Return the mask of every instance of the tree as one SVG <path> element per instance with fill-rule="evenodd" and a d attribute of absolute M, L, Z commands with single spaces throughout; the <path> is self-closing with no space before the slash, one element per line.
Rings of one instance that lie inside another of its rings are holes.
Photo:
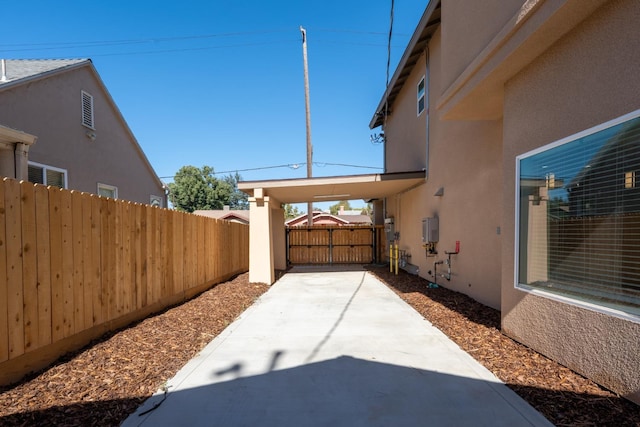
<path fill-rule="evenodd" d="M 176 173 L 173 183 L 168 184 L 169 190 L 169 198 L 175 209 L 182 211 L 191 212 L 197 210 L 218 209 L 222 209 L 224 205 L 228 205 L 235 188 L 228 181 L 219 179 L 214 176 L 214 169 L 208 165 L 201 168 L 190 166 L 184 166 Z"/>
<path fill-rule="evenodd" d="M 371 217 L 373 216 L 373 205 L 370 201 L 366 206 L 362 208 L 361 214 L 364 215 Z"/>
<path fill-rule="evenodd" d="M 238 182 L 241 181 L 241 175 L 237 172 L 233 175 L 229 175 L 224 178 L 224 181 L 231 185 L 233 190 L 230 196 L 228 204 L 231 209 L 249 209 L 248 194 L 243 192 L 238 189 Z"/>
<path fill-rule="evenodd" d="M 340 206 L 344 206 L 345 211 L 346 210 L 350 210 L 352 209 L 350 204 L 349 201 L 340 201 L 337 203 L 329 207 L 329 211 L 331 215 L 337 215 L 340 210 Z"/>
<path fill-rule="evenodd" d="M 285 220 L 291 219 L 300 216 L 301 214 L 298 208 L 290 204 L 285 204 L 284 207 L 285 216 Z"/>

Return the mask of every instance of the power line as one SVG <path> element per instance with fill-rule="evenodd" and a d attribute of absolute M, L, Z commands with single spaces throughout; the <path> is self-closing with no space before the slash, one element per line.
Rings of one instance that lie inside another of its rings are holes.
<path fill-rule="evenodd" d="M 388 95 L 386 92 L 388 91 L 390 70 L 391 52 L 391 45 L 393 32 L 394 10 L 394 0 L 391 0 L 390 21 L 388 37 L 387 59 L 386 70 L 386 75 L 385 98 L 385 106 L 384 121 L 383 128 L 385 128 L 387 118 L 388 114 Z"/>
<path fill-rule="evenodd" d="M 235 173 L 239 172 L 256 171 L 273 169 L 280 168 L 290 168 L 295 170 L 301 167 L 306 165 L 306 161 L 301 163 L 295 163 L 261 167 L 240 169 L 227 170 L 227 171 L 212 172 L 212 175 L 218 175 Z M 355 168 L 372 169 L 381 170 L 384 168 L 370 166 L 358 165 L 339 163 L 317 162 L 313 162 L 313 164 L 319 167 L 334 166 Z M 162 176 L 158 178 L 162 179 L 173 179 L 176 175 L 170 176 Z"/>
<path fill-rule="evenodd" d="M 133 45 L 163 43 L 178 41 L 186 41 L 221 38 L 262 35 L 269 34 L 286 33 L 292 30 L 284 29 L 267 30 L 210 34 L 167 37 L 151 37 L 135 39 L 126 39 L 83 41 L 71 41 L 24 43 L 0 44 L 0 49 L 5 52 L 17 52 L 51 50 L 70 49 Z M 370 35 L 378 36 L 386 33 L 345 29 L 316 29 L 316 32 Z M 250 44 L 213 46 L 205 48 L 219 48 L 246 46 L 271 43 L 269 42 Z M 352 42 L 341 42 L 346 44 L 365 45 L 375 45 L 375 44 Z M 204 48 L 187 48 L 184 50 L 196 50 Z M 330 42 L 328 43 L 340 43 L 340 41 Z M 165 52 L 163 51 L 153 51 L 156 52 Z"/>
<path fill-rule="evenodd" d="M 212 34 L 198 35 L 167 37 L 155 37 L 135 39 L 103 40 L 77 42 L 73 41 L 67 42 L 20 43 L 12 44 L 0 44 L 0 48 L 6 51 L 5 47 L 14 47 L 51 46 L 51 48 L 58 48 L 66 45 L 72 47 L 88 47 L 97 45 L 101 46 L 131 44 L 150 43 L 202 39 L 242 36 L 250 35 L 250 36 L 267 34 L 272 33 L 283 33 L 291 31 L 287 29 L 281 29 L 279 30 L 268 30 Z"/>

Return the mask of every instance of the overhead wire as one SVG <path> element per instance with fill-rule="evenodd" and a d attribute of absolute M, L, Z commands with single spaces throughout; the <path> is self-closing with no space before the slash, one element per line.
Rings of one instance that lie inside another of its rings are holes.
<path fill-rule="evenodd" d="M 383 131 L 386 127 L 386 122 L 388 114 L 388 93 L 390 69 L 391 55 L 391 45 L 393 32 L 394 10 L 394 0 L 391 0 L 390 21 L 388 37 L 387 53 L 386 74 L 385 97 L 385 109 L 383 121 Z"/>
<path fill-rule="evenodd" d="M 266 170 L 280 168 L 289 168 L 297 170 L 301 167 L 306 165 L 306 162 L 302 162 L 298 163 L 294 163 L 278 165 L 258 167 L 252 168 L 236 169 L 223 171 L 215 171 L 210 174 L 212 175 L 218 175 L 236 173 L 241 172 Z M 349 164 L 341 163 L 319 162 L 313 162 L 313 164 L 319 167 L 334 166 L 356 168 L 371 169 L 375 169 L 379 170 L 383 168 L 370 166 Z M 159 179 L 173 179 L 176 175 L 170 176 L 160 176 Z"/>
<path fill-rule="evenodd" d="M 290 31 L 289 29 L 271 29 L 273 30 L 250 31 L 167 37 L 148 37 L 136 39 L 124 39 L 85 41 L 78 42 L 70 41 L 4 44 L 0 42 L 0 49 L 4 52 L 27 52 L 77 49 L 88 49 L 108 47 L 123 47 L 127 46 L 176 42 L 211 39 L 286 33 Z M 182 52 L 244 47 L 278 44 L 297 41 L 295 38 L 287 39 L 273 40 L 257 42 L 237 43 L 208 46 L 188 47 L 128 52 L 95 53 L 84 55 L 93 57 L 102 56 L 136 55 L 143 54 Z M 378 36 L 386 33 L 345 29 L 330 29 L 322 28 L 314 30 L 319 32 L 368 35 Z M 344 44 L 360 46 L 381 46 L 376 42 L 336 41 L 319 39 L 318 43 L 335 44 Z"/>

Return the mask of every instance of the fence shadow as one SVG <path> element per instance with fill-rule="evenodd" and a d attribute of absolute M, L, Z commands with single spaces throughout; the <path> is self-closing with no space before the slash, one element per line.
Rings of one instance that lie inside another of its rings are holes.
<path fill-rule="evenodd" d="M 311 265 L 297 265 L 290 267 L 287 271 L 287 273 L 307 273 L 330 272 L 335 272 L 358 271 L 364 271 L 365 269 L 364 264 L 315 264 Z"/>

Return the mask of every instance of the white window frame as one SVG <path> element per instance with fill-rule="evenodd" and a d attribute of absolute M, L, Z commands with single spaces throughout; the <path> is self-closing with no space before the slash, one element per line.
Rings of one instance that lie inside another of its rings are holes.
<path fill-rule="evenodd" d="M 100 191 L 101 189 L 109 191 L 113 191 L 114 196 L 113 199 L 118 199 L 118 188 L 115 186 L 107 184 L 102 183 L 98 183 L 97 186 L 97 194 L 101 197 L 109 197 L 100 195 Z"/>
<path fill-rule="evenodd" d="M 150 197 L 150 205 L 152 206 L 156 206 L 160 208 L 164 207 L 163 206 L 163 202 L 164 198 L 162 196 L 152 195 Z M 158 203 L 154 205 L 154 202 L 156 202 Z"/>
<path fill-rule="evenodd" d="M 427 91 L 427 84 L 426 77 L 424 74 L 416 87 L 417 103 L 416 102 L 417 114 L 418 118 L 427 108 L 427 99 L 426 95 Z M 422 99 L 423 104 L 422 107 L 422 111 L 420 108 L 420 103 Z M 424 85 L 422 91 L 420 89 L 420 85 Z"/>
<path fill-rule="evenodd" d="M 44 164 L 32 161 L 28 161 L 28 166 L 33 166 L 37 167 L 42 168 L 43 172 L 43 179 L 44 183 L 41 185 L 50 185 L 46 181 L 46 171 L 49 170 L 62 173 L 64 177 L 64 189 L 68 189 L 68 171 L 65 169 L 59 168 Z"/>
<path fill-rule="evenodd" d="M 95 130 L 94 111 L 94 100 L 93 96 L 82 89 L 81 94 L 81 119 L 82 125 L 90 129 Z M 85 105 L 85 98 L 88 102 L 88 106 Z M 87 115 L 87 107 L 89 111 Z"/>
<path fill-rule="evenodd" d="M 519 279 L 520 251 L 520 161 L 524 159 L 596 133 L 620 124 L 640 117 L 640 109 L 585 130 L 517 156 L 516 155 L 515 180 L 515 213 L 514 246 L 514 272 L 513 281 L 515 289 L 552 300 L 583 308 L 610 316 L 619 318 L 637 323 L 640 323 L 640 316 L 621 310 L 611 307 L 605 306 L 564 295 L 553 293 L 521 283 Z"/>

